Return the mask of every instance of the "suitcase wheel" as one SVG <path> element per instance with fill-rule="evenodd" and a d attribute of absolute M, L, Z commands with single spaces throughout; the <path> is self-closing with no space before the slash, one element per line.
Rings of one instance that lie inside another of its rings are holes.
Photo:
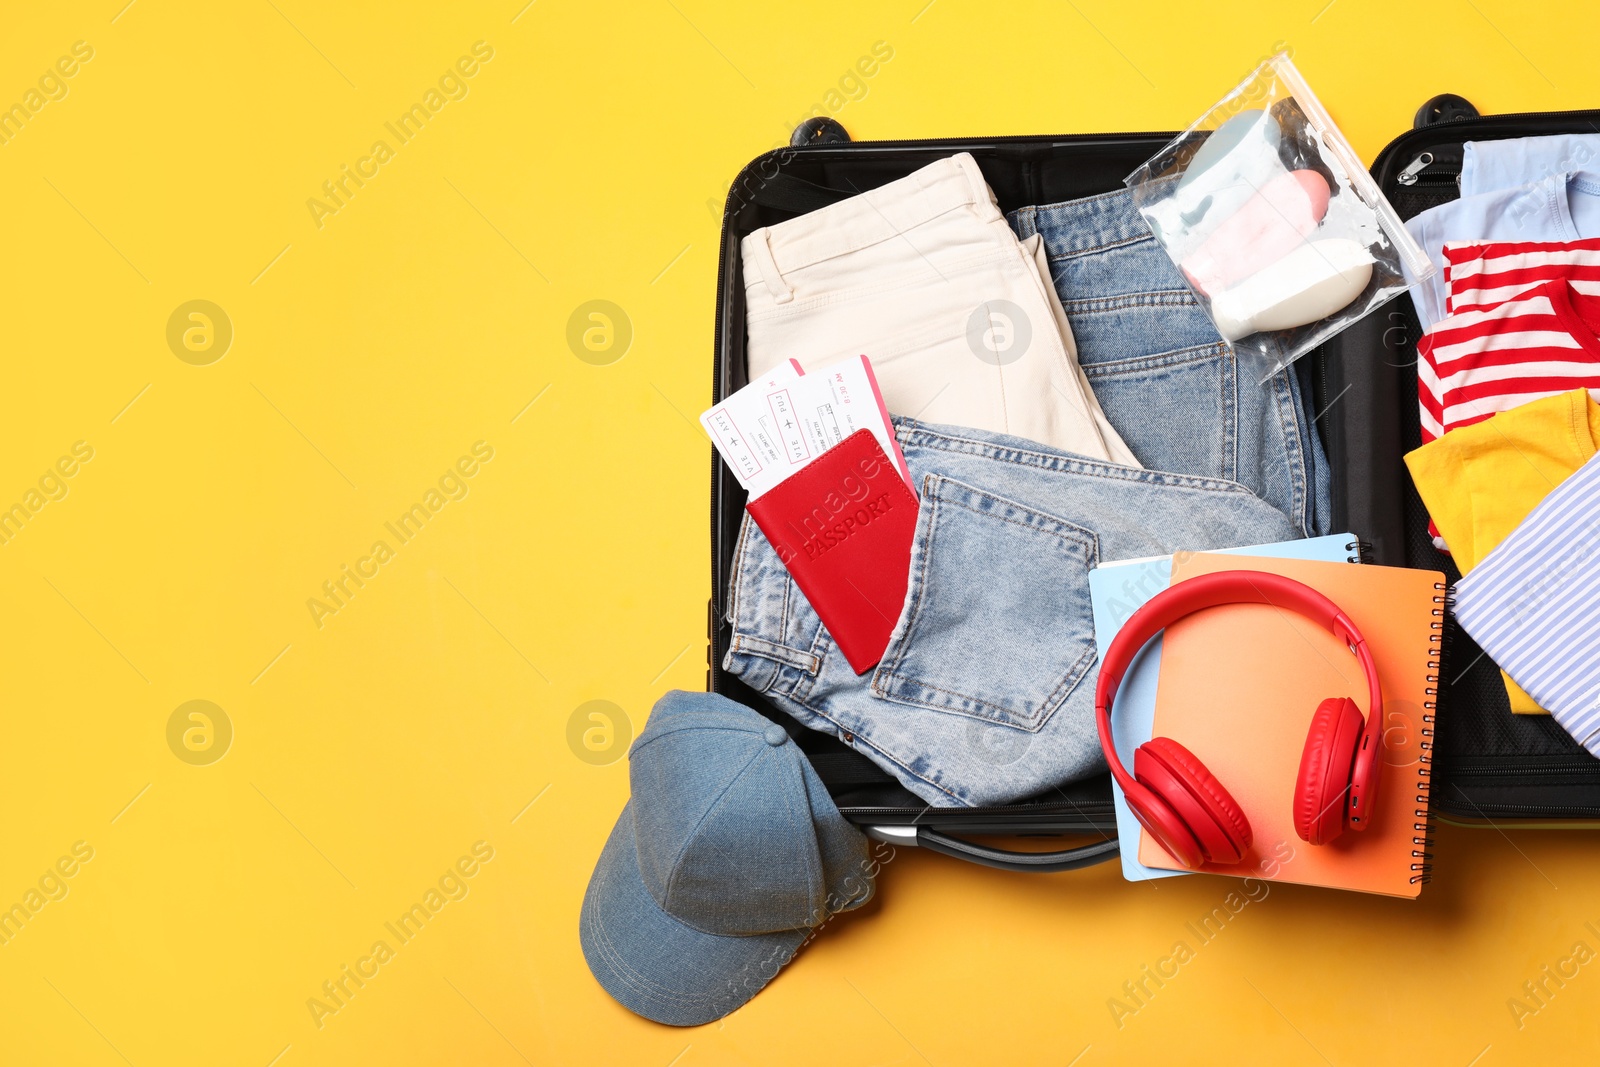
<path fill-rule="evenodd" d="M 1417 129 L 1457 120 L 1478 118 L 1480 114 L 1476 107 L 1464 98 L 1455 94 L 1441 94 L 1430 99 L 1421 107 L 1414 117 L 1413 128 Z"/>
<path fill-rule="evenodd" d="M 804 147 L 814 145 L 848 143 L 851 139 L 848 133 L 840 123 L 829 117 L 812 117 L 796 127 L 792 133 L 790 142 L 792 147 Z"/>

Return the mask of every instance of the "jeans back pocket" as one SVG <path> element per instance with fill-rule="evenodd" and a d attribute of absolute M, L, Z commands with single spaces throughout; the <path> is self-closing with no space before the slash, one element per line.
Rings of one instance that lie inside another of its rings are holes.
<path fill-rule="evenodd" d="M 925 477 L 912 554 L 907 602 L 884 657 L 872 677 L 873 693 L 888 700 L 977 718 L 1030 731 L 1039 731 L 1092 667 L 1097 656 L 1087 574 L 1097 561 L 1098 540 L 1092 531 L 1024 505 L 942 476 Z"/>
<path fill-rule="evenodd" d="M 1141 464 L 1149 469 L 1243 482 L 1259 494 L 1260 474 L 1255 468 L 1239 471 L 1237 442 L 1239 411 L 1236 359 L 1224 343 L 1218 342 L 1164 353 L 1085 365 L 1084 370 L 1097 401 Z"/>

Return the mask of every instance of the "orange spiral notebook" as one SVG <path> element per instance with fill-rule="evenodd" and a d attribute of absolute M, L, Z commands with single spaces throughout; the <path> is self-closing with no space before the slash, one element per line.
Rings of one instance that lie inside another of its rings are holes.
<path fill-rule="evenodd" d="M 1415 898 L 1429 875 L 1429 777 L 1446 594 L 1444 576 L 1438 572 L 1329 562 L 1193 553 L 1175 557 L 1171 582 L 1221 570 L 1250 569 L 1276 573 L 1308 584 L 1339 604 L 1364 635 L 1375 657 L 1384 694 L 1384 727 L 1378 800 L 1372 823 L 1364 831 L 1346 831 L 1331 843 L 1314 847 L 1296 836 L 1291 803 L 1303 744 L 1313 712 L 1325 697 L 1349 696 L 1368 714 L 1368 692 L 1360 665 L 1347 647 L 1329 632 L 1291 612 L 1260 605 L 1233 605 L 1209 609 L 1176 623 L 1164 633 L 1153 733 L 1177 739 L 1199 757 L 1238 801 L 1254 829 L 1252 848 L 1238 865 L 1206 865 L 1206 872 Z M 1143 831 L 1138 856 L 1145 865 L 1176 870 L 1179 865 Z"/>

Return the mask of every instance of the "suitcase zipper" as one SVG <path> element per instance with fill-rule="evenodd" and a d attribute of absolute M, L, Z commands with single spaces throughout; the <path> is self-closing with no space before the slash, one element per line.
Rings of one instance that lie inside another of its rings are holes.
<path fill-rule="evenodd" d="M 1437 145 L 1459 144 L 1478 135 L 1503 130 L 1512 136 L 1527 136 L 1537 134 L 1540 130 L 1527 128 L 1527 124 L 1541 120 L 1560 119 L 1560 124 L 1575 131 L 1600 119 L 1600 110 L 1530 112 L 1483 116 L 1423 127 L 1403 133 L 1387 146 L 1374 161 L 1370 172 L 1383 184 L 1383 175 L 1393 166 L 1395 158 L 1408 158 L 1408 165 L 1400 169 L 1402 173 L 1415 163 L 1418 154 L 1412 146 L 1424 146 L 1438 155 Z M 1419 170 L 1415 176 L 1427 183 L 1429 176 Z M 1409 158 L 1400 154 L 1410 150 Z"/>
<path fill-rule="evenodd" d="M 1419 186 L 1452 185 L 1459 187 L 1461 179 L 1459 166 L 1452 168 L 1454 161 L 1438 160 L 1432 152 L 1425 151 L 1418 156 L 1399 173 L 1396 179 L 1399 184 L 1410 188 Z M 1428 168 L 1432 167 L 1437 162 L 1447 169 L 1428 172 Z"/>
<path fill-rule="evenodd" d="M 1504 815 L 1508 813 L 1527 813 L 1530 817 L 1547 818 L 1562 818 L 1589 817 L 1600 815 L 1600 807 L 1592 806 L 1513 805 L 1505 804 L 1478 805 L 1474 802 L 1470 813 L 1456 807 L 1446 808 L 1450 813 L 1468 817 L 1475 817 L 1487 819 L 1494 815 Z M 1521 827 L 1510 825 L 1509 829 L 1517 829 Z"/>
<path fill-rule="evenodd" d="M 1396 178 L 1399 183 L 1405 185 L 1411 185 L 1415 183 L 1418 175 L 1424 168 L 1433 162 L 1434 158 L 1433 153 L 1425 151 L 1418 156 L 1401 171 Z"/>
<path fill-rule="evenodd" d="M 1436 185 L 1459 184 L 1464 161 L 1464 150 L 1452 145 L 1436 145 L 1417 154 L 1396 176 L 1396 183 L 1409 188 L 1419 185 Z"/>
<path fill-rule="evenodd" d="M 1505 803 L 1475 799 L 1469 786 L 1492 788 L 1494 779 L 1513 779 L 1536 788 L 1563 788 L 1563 784 L 1543 782 L 1538 780 L 1563 777 L 1580 781 L 1564 783 L 1565 787 L 1594 790 L 1594 779 L 1600 778 L 1600 764 L 1595 761 L 1562 759 L 1557 761 L 1547 760 L 1515 768 L 1505 767 L 1466 768 L 1444 771 L 1435 787 L 1435 803 L 1440 810 L 1466 818 L 1491 819 L 1496 816 L 1516 818 L 1574 818 L 1600 816 L 1600 806 L 1579 804 L 1548 804 Z M 1453 796 L 1439 787 L 1447 782 L 1459 796 Z"/>
<path fill-rule="evenodd" d="M 1579 775 L 1600 777 L 1600 761 L 1591 760 L 1567 760 L 1557 761 L 1543 759 L 1537 764 L 1516 768 L 1474 768 L 1451 772 L 1450 777 L 1453 781 L 1461 779 L 1499 777 L 1525 777 L 1543 775 Z"/>

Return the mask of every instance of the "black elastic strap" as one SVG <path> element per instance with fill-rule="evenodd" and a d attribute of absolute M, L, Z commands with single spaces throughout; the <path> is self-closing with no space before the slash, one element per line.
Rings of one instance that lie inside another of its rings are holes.
<path fill-rule="evenodd" d="M 850 787 L 858 786 L 891 784 L 896 781 L 869 759 L 855 752 L 849 750 L 841 752 L 826 752 L 808 753 L 807 758 L 830 794 L 836 794 Z"/>
<path fill-rule="evenodd" d="M 855 194 L 851 191 L 834 189 L 780 171 L 769 178 L 762 178 L 754 190 L 752 201 L 762 206 L 797 213 L 805 213 L 834 204 Z"/>

